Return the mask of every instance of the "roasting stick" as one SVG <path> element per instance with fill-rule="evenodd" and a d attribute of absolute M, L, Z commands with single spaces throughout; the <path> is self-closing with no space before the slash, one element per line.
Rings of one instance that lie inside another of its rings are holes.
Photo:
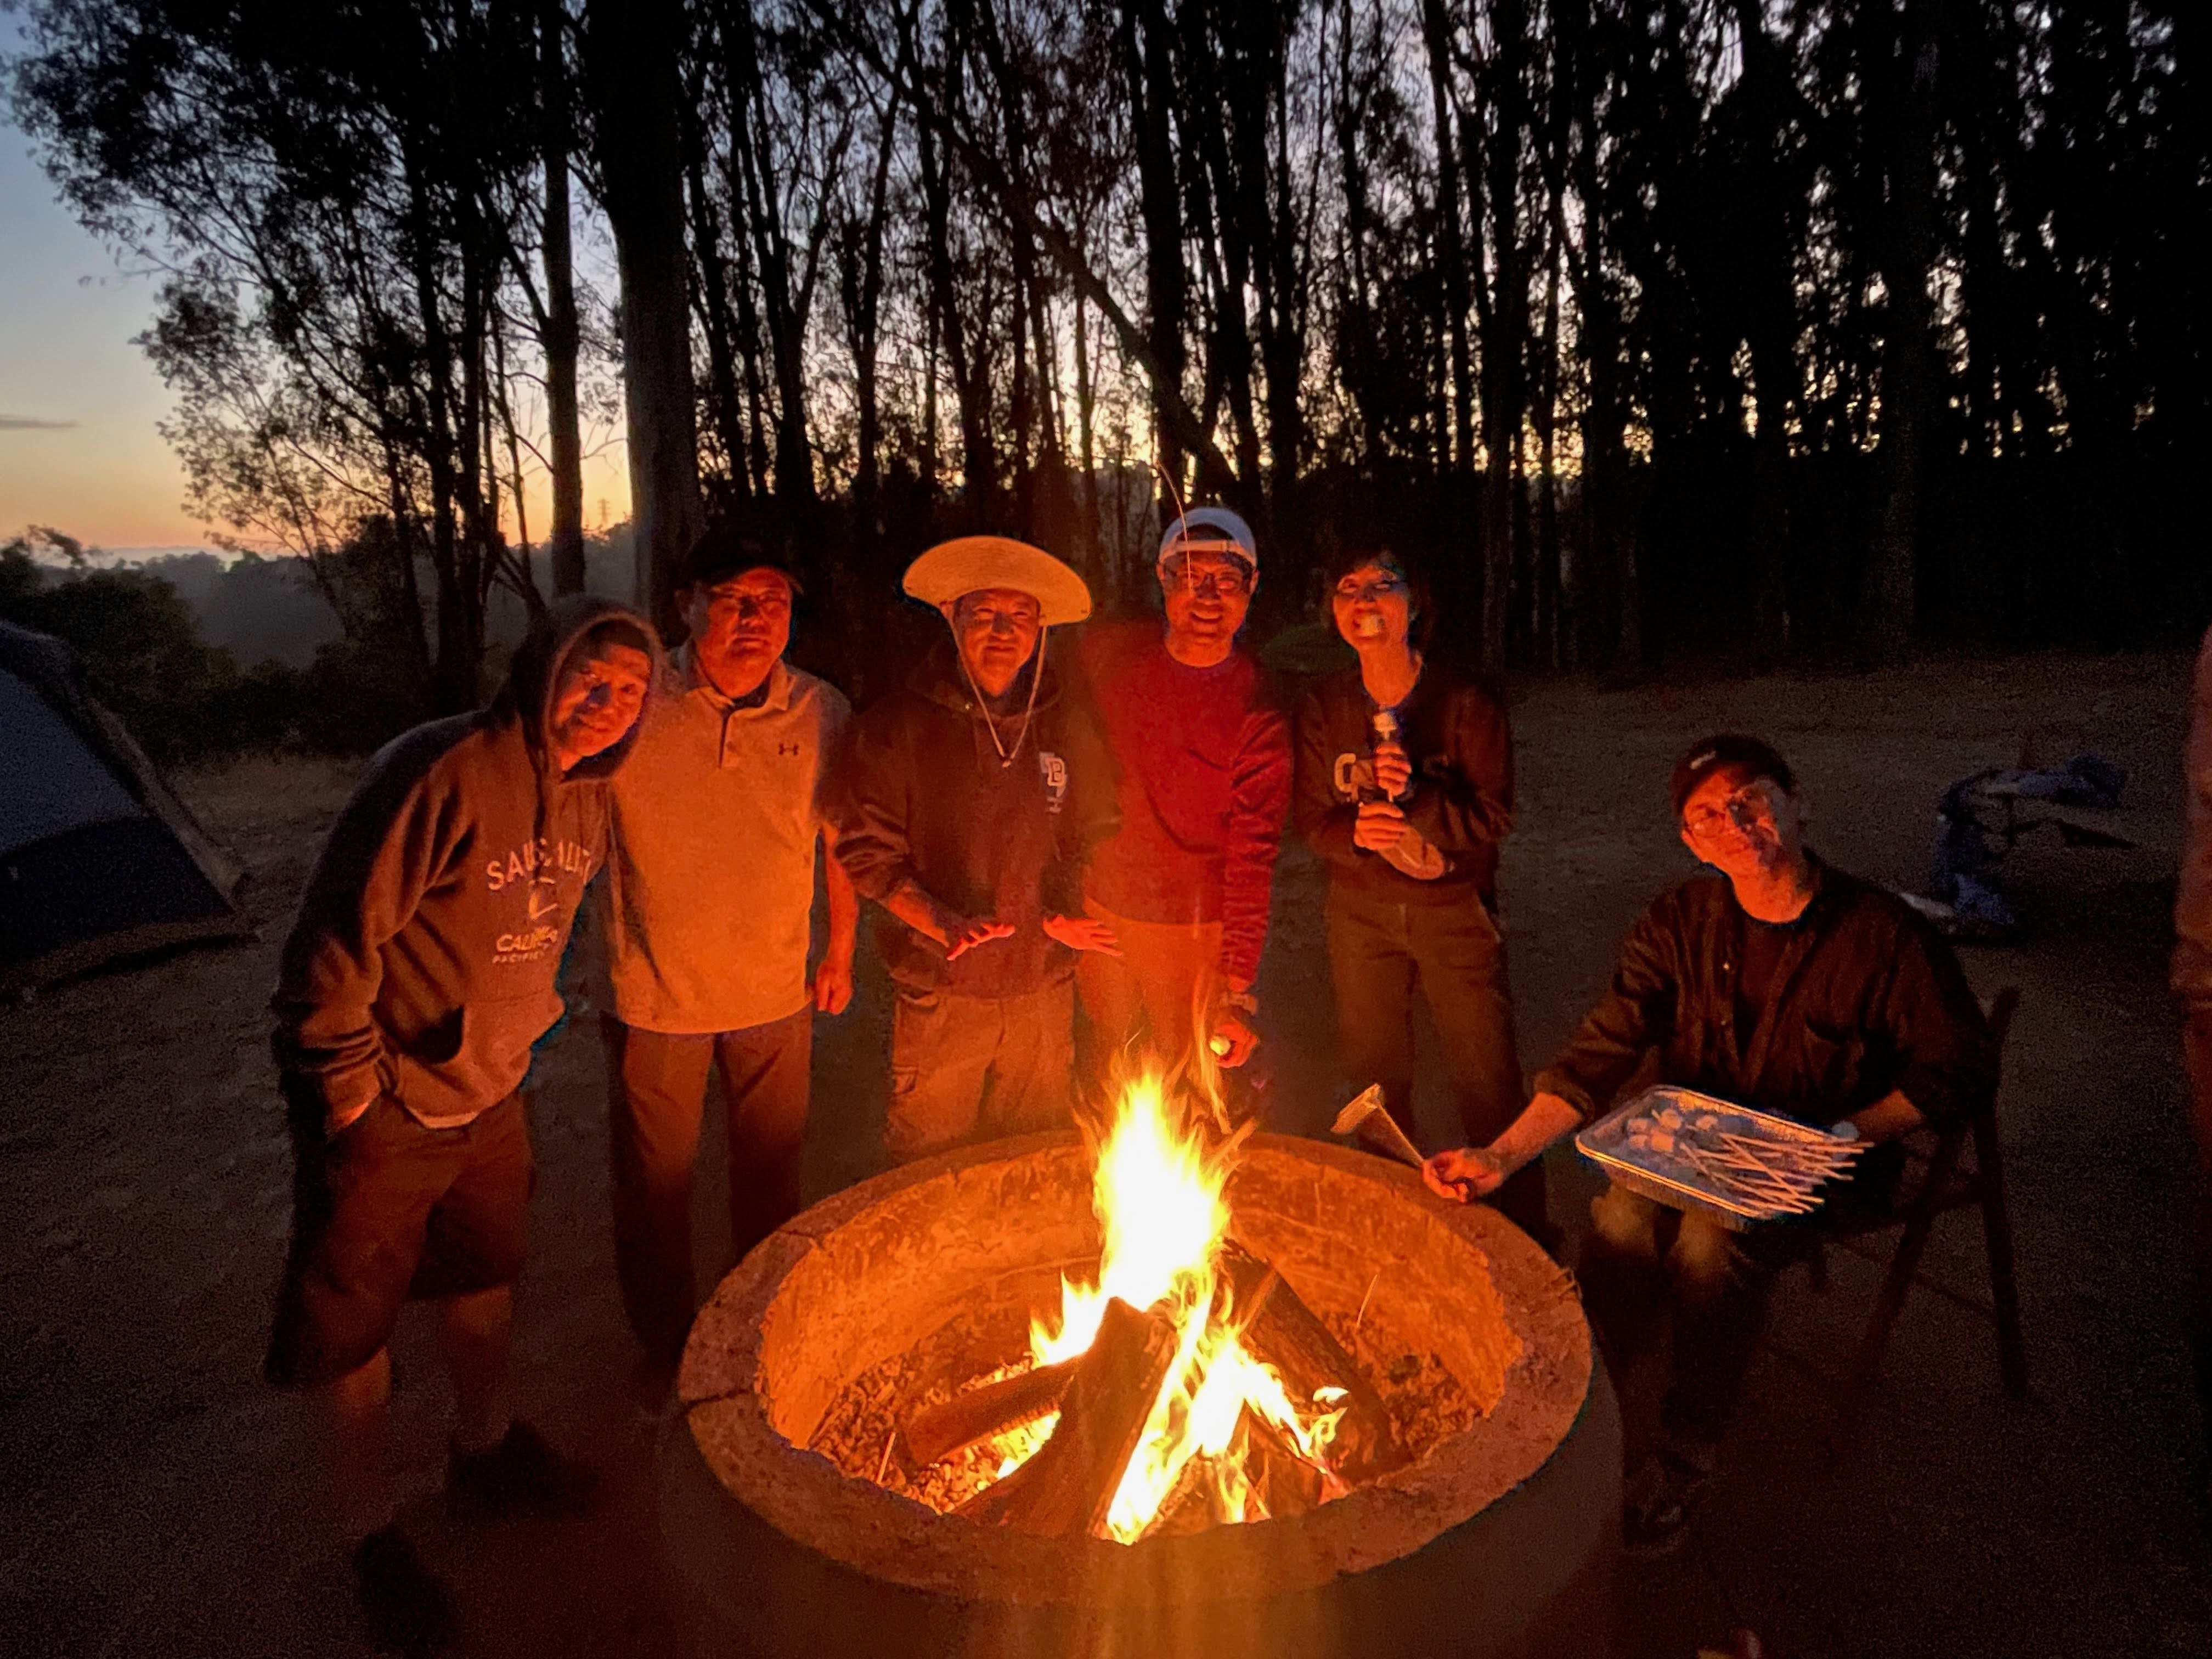
<path fill-rule="evenodd" d="M 1386 1109 L 1382 1085 L 1370 1085 L 1344 1107 L 1334 1121 L 1332 1130 L 1338 1135 L 1360 1134 L 1379 1151 L 1418 1170 L 1425 1161 Z"/>
<path fill-rule="evenodd" d="M 1814 1167 L 1775 1166 L 1749 1150 L 1779 1144 L 1753 1142 L 1743 1137 L 1723 1135 L 1721 1139 L 1730 1144 L 1712 1151 L 1687 1144 L 1679 1145 L 1676 1155 L 1719 1193 L 1761 1210 L 1768 1219 L 1782 1214 L 1805 1214 L 1817 1211 L 1820 1203 L 1811 1196 L 1820 1183 L 1847 1164 L 1822 1159 Z"/>

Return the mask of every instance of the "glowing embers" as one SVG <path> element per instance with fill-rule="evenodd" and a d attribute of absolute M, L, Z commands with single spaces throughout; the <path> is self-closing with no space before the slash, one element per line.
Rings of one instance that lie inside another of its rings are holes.
<path fill-rule="evenodd" d="M 1057 1313 L 1031 1319 L 1028 1368 L 1006 1368 L 904 1421 L 900 1433 L 908 1468 L 957 1463 L 969 1476 L 954 1509 L 969 1518 L 1053 1535 L 1087 1534 L 1130 1543 L 1147 1535 L 1302 1512 L 1402 1462 L 1384 1406 L 1337 1340 L 1272 1268 L 1234 1241 L 1224 1192 L 1246 1131 L 1218 1137 L 1151 1078 L 1127 1088 L 1096 1154 L 1091 1199 L 1103 1244 L 1096 1281 L 1062 1278 Z"/>

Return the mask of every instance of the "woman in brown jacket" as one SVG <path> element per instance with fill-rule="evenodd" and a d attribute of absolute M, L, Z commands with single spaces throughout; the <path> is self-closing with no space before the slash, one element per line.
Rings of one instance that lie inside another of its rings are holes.
<path fill-rule="evenodd" d="M 1328 933 L 1342 1054 L 1356 1084 L 1382 1083 L 1390 1112 L 1410 1133 L 1416 991 L 1425 1000 L 1441 1038 L 1464 1131 L 1484 1142 L 1511 1123 L 1523 1100 L 1503 943 L 1496 920 L 1498 849 L 1511 823 L 1512 776 L 1510 733 L 1503 706 L 1483 687 L 1431 659 L 1419 647 L 1431 617 L 1418 574 L 1399 555 L 1377 550 L 1346 556 L 1333 570 L 1329 601 L 1339 633 L 1360 655 L 1358 665 L 1327 678 L 1305 699 L 1297 716 L 1293 816 L 1299 832 L 1328 863 Z M 1499 1194 L 1498 1207 L 1540 1238 L 1548 1236 L 1541 1167 L 1531 1164 Z"/>

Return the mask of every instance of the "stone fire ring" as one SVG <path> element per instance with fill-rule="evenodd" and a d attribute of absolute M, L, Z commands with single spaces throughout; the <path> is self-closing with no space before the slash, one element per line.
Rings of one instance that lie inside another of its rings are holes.
<path fill-rule="evenodd" d="M 822 1419 L 852 1381 L 962 1314 L 994 1301 L 1045 1307 L 1062 1271 L 1093 1272 L 1098 1249 L 1087 1150 L 1066 1132 L 969 1147 L 876 1176 L 810 1209 L 766 1241 L 724 1280 L 695 1323 L 657 1458 L 663 1536 L 697 1651 L 836 1658 L 867 1654 L 1189 1654 L 1208 1659 L 1370 1654 L 1590 1655 L 1607 1650 L 1620 1516 L 1620 1424 L 1571 1278 L 1493 1209 L 1438 1201 L 1411 1170 L 1366 1154 L 1304 1139 L 1261 1134 L 1249 1143 L 1228 1192 L 1235 1231 L 1323 1315 L 1356 1310 L 1401 1343 L 1431 1351 L 1488 1412 L 1393 1474 L 1304 1515 L 1138 1542 L 1045 1538 L 937 1513 L 805 1449 Z"/>

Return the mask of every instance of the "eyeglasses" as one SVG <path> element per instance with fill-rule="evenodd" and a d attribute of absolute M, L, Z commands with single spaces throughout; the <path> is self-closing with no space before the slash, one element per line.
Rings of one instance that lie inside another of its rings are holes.
<path fill-rule="evenodd" d="M 1237 564 L 1194 568 L 1180 557 L 1162 564 L 1160 576 L 1164 588 L 1181 590 L 1197 597 L 1240 597 L 1252 590 L 1253 574 Z"/>
<path fill-rule="evenodd" d="M 1024 598 L 1017 601 L 973 599 L 963 597 L 956 608 L 957 624 L 965 631 L 1017 634 L 1039 627 L 1042 611 L 1034 600 Z"/>
<path fill-rule="evenodd" d="M 1401 577 L 1382 576 L 1363 582 L 1349 580 L 1341 583 L 1334 589 L 1334 598 L 1339 603 L 1350 604 L 1378 601 L 1406 593 L 1409 586 Z"/>
<path fill-rule="evenodd" d="M 715 589 L 708 593 L 708 608 L 713 613 L 741 617 L 750 613 L 769 619 L 790 615 L 793 606 L 791 595 L 784 590 L 758 591 Z"/>
<path fill-rule="evenodd" d="M 1702 805 L 1683 814 L 1684 829 L 1695 839 L 1711 839 L 1730 823 L 1745 829 L 1773 820 L 1773 807 L 1763 784 L 1757 781 L 1741 787 L 1717 805 Z"/>

